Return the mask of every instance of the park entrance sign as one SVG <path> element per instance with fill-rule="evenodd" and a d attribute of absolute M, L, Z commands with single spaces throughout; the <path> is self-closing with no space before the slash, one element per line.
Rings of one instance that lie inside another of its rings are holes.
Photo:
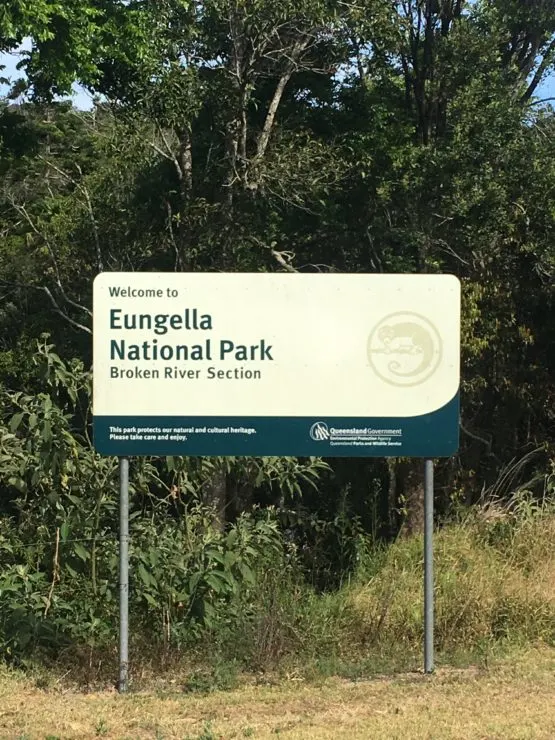
<path fill-rule="evenodd" d="M 458 448 L 460 286 L 456 277 L 445 275 L 146 273 L 101 273 L 93 283 L 93 415 L 95 448 L 102 454 L 119 456 L 120 486 L 119 601 L 120 618 L 119 691 L 128 691 L 129 499 L 129 457 L 140 455 L 165 456 L 366 456 L 425 457 L 424 596 L 424 670 L 433 671 L 433 457 L 451 456 Z"/>
<path fill-rule="evenodd" d="M 460 284 L 450 275 L 146 273 L 102 273 L 94 280 L 94 440 L 98 452 L 123 457 L 141 455 L 241 455 L 442 457 L 452 455 L 458 447 Z"/>

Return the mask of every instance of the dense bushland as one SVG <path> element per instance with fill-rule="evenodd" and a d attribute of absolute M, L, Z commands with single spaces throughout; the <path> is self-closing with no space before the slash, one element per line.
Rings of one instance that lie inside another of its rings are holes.
<path fill-rule="evenodd" d="M 154 271 L 449 272 L 458 275 L 463 285 L 461 453 L 437 464 L 438 508 L 447 514 L 455 496 L 473 504 L 509 462 L 541 447 L 544 453 L 528 459 L 517 485 L 543 471 L 553 454 L 555 351 L 554 310 L 555 122 L 550 94 L 540 92 L 555 63 L 555 10 L 549 0 L 441 0 L 360 0 L 349 2 L 244 0 L 88 1 L 71 4 L 16 0 L 0 11 L 0 50 L 19 55 L 20 69 L 8 74 L 0 109 L 0 385 L 30 394 L 42 391 L 31 371 L 35 342 L 48 331 L 61 357 L 91 363 L 91 281 L 100 270 Z M 422 498 L 418 464 L 394 460 L 330 460 L 334 475 L 321 477 L 317 495 L 305 491 L 304 504 L 319 520 L 330 523 L 343 511 L 359 518 L 364 531 L 390 538 L 421 526 Z M 231 475 L 220 460 L 210 472 L 208 463 L 198 462 L 204 500 L 214 504 L 223 525 L 256 503 L 282 505 L 275 473 L 252 495 L 252 462 L 234 462 Z M 58 99 L 76 82 L 95 97 L 84 111 Z M 310 550 L 336 535 L 303 529 Z M 0 511 L 9 510 L 11 492 L 1 491 Z M 340 559 L 352 556 L 346 529 Z M 278 464 L 288 480 L 294 462 Z M 30 52 L 16 51 L 24 37 Z M 314 580 L 328 581 L 321 568 Z"/>
<path fill-rule="evenodd" d="M 140 460 L 132 466 L 131 525 L 131 629 L 135 671 L 146 664 L 162 667 L 198 663 L 212 670 L 218 665 L 234 665 L 236 670 L 270 670 L 286 666 L 321 671 L 340 670 L 374 661 L 416 660 L 422 640 L 422 539 L 418 536 L 400 538 L 388 545 L 370 537 L 345 510 L 331 525 L 297 511 L 297 528 L 283 508 L 267 507 L 240 514 L 222 530 L 214 512 L 193 497 L 217 461 Z M 88 429 L 90 375 L 79 362 L 66 366 L 45 341 L 38 348 L 36 366 L 44 380 L 44 392 L 34 396 L 5 392 L 1 396 L 0 447 L 0 485 L 16 490 L 11 511 L 0 518 L 0 647 L 4 658 L 21 665 L 38 659 L 81 667 L 79 673 L 91 681 L 115 666 L 118 616 L 117 591 L 117 460 L 96 455 L 87 436 L 74 432 L 76 422 Z M 496 500 L 494 491 L 473 510 L 462 509 L 436 536 L 436 641 L 442 653 L 478 651 L 508 641 L 555 641 L 555 470 L 543 476 L 541 496 L 517 490 L 508 501 Z M 252 462 L 253 487 L 277 479 L 279 489 L 301 498 L 304 486 L 318 487 L 318 476 L 328 473 L 323 463 L 265 459 Z"/>

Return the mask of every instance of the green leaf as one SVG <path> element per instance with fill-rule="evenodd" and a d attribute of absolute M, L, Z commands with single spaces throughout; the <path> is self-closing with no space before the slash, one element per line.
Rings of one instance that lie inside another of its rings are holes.
<path fill-rule="evenodd" d="M 25 481 L 21 478 L 17 477 L 9 477 L 7 483 L 13 487 L 21 493 L 25 492 L 27 488 Z"/>
<path fill-rule="evenodd" d="M 68 573 L 73 579 L 77 579 L 79 576 L 78 572 L 68 564 L 64 566 Z"/>
<path fill-rule="evenodd" d="M 64 521 L 61 526 L 60 529 L 60 536 L 63 543 L 67 540 L 69 532 L 69 525 L 67 521 Z"/>
<path fill-rule="evenodd" d="M 202 576 L 202 571 L 198 571 L 194 573 L 190 576 L 189 583 L 189 588 L 191 593 L 193 593 L 197 587 L 199 583 Z"/>
<path fill-rule="evenodd" d="M 160 607 L 159 606 L 158 602 L 156 600 L 152 595 L 146 592 L 142 592 L 142 597 L 152 606 L 156 608 Z"/>
<path fill-rule="evenodd" d="M 253 570 L 244 562 L 239 562 L 238 567 L 241 574 L 246 583 L 251 586 L 255 584 L 255 578 Z"/>
<path fill-rule="evenodd" d="M 219 595 L 226 589 L 221 577 L 217 573 L 208 573 L 205 578 L 206 583 L 210 586 L 217 595 Z"/>
<path fill-rule="evenodd" d="M 90 554 L 81 543 L 77 542 L 74 545 L 74 550 L 76 554 L 79 558 L 85 562 L 90 558 Z"/>
<path fill-rule="evenodd" d="M 226 569 L 230 569 L 237 561 L 239 557 L 237 553 L 230 550 L 225 552 L 224 559 L 224 565 Z"/>
<path fill-rule="evenodd" d="M 41 435 L 43 442 L 47 444 L 51 443 L 52 439 L 51 423 L 49 420 L 45 420 L 41 431 Z"/>
<path fill-rule="evenodd" d="M 9 428 L 12 433 L 16 432 L 21 424 L 25 413 L 16 413 L 11 419 L 9 424 Z"/>
<path fill-rule="evenodd" d="M 148 587 L 157 585 L 156 581 L 152 575 L 145 567 L 142 563 L 139 563 L 137 570 L 138 574 L 144 585 Z"/>

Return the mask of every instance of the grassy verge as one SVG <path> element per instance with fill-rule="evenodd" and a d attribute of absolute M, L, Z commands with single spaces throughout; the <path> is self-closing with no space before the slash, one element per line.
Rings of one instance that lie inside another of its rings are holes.
<path fill-rule="evenodd" d="M 553 511 L 535 512 L 529 516 L 491 507 L 484 510 L 477 510 L 464 522 L 446 526 L 435 535 L 435 560 L 436 640 L 438 648 L 447 653 L 487 650 L 494 644 L 505 642 L 524 644 L 538 639 L 550 644 L 555 644 L 555 518 Z M 408 651 L 419 650 L 422 640 L 423 591 L 422 586 L 422 560 L 423 544 L 420 537 L 394 542 L 377 562 L 362 563 L 357 577 L 341 594 L 345 612 L 343 644 L 387 646 L 388 650 L 402 646 Z"/>
<path fill-rule="evenodd" d="M 421 666 L 423 595 L 422 538 L 402 539 L 381 550 L 361 545 L 357 570 L 339 590 L 324 594 L 316 592 L 304 580 L 294 560 L 277 559 L 256 571 L 254 584 L 245 589 L 239 581 L 233 599 L 212 595 L 218 611 L 212 626 L 201 627 L 176 618 L 163 641 L 156 638 L 157 613 L 153 612 L 151 622 L 140 621 L 132 623 L 131 680 L 136 691 L 155 678 L 163 685 L 167 674 L 182 674 L 190 692 L 234 688 L 242 673 L 293 675 L 310 680 L 316 677 L 368 678 L 377 674 L 416 670 Z M 522 647 L 536 643 L 555 645 L 555 518 L 552 506 L 523 512 L 491 507 L 475 510 L 463 521 L 444 526 L 435 536 L 436 645 L 440 662 L 450 665 L 483 664 L 509 647 Z M 80 688 L 104 687 L 113 682 L 117 674 L 117 619 L 108 620 L 103 640 L 89 646 L 70 645 L 53 655 L 35 650 L 19 665 L 42 667 L 44 686 L 51 684 L 61 672 Z M 11 618 L 12 632 L 20 625 L 13 614 Z M 77 595 L 67 606 L 80 607 Z M 8 643 L 7 656 L 17 665 Z M 71 612 L 77 626 L 79 614 Z"/>
<path fill-rule="evenodd" d="M 382 551 L 370 550 L 362 552 L 357 572 L 339 591 L 322 595 L 303 588 L 283 590 L 279 580 L 267 604 L 261 602 L 260 617 L 245 625 L 244 640 L 232 642 L 232 647 L 242 645 L 236 657 L 247 656 L 260 669 L 277 668 L 301 675 L 337 675 L 347 677 L 369 677 L 377 673 L 414 670 L 420 666 L 423 637 L 423 543 L 420 537 L 399 540 Z M 526 512 L 491 507 L 475 511 L 464 521 L 445 526 L 435 536 L 436 646 L 445 664 L 463 664 L 476 660 L 487 665 L 488 659 L 513 646 L 526 646 L 538 641 L 548 645 L 555 645 L 555 518 L 552 508 Z"/>
<path fill-rule="evenodd" d="M 430 678 L 417 672 L 359 682 L 330 677 L 316 684 L 294 677 L 274 685 L 261 685 L 252 680 L 231 691 L 199 695 L 184 693 L 180 685 L 162 692 L 145 691 L 119 697 L 115 692 L 79 693 L 55 685 L 46 691 L 37 688 L 31 677 L 4 670 L 0 676 L 0 737 L 21 740 L 68 738 L 98 738 L 219 740 L 251 737 L 259 740 L 280 737 L 301 740 L 347 738 L 351 739 L 464 738 L 551 738 L 555 736 L 555 649 L 544 647 L 519 652 L 506 659 L 494 661 L 488 668 L 474 666 L 463 669 L 443 668 Z"/>

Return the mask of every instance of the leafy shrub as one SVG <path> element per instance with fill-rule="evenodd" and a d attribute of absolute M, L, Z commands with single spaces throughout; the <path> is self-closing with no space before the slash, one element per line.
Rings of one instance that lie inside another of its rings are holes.
<path fill-rule="evenodd" d="M 45 392 L 37 394 L 13 393 L 0 389 L 0 488 L 9 504 L 0 520 L 0 645 L 6 655 L 23 657 L 42 645 L 56 652 L 70 644 L 86 646 L 91 654 L 115 643 L 117 625 L 118 541 L 118 460 L 96 455 L 90 440 L 90 374 L 80 362 L 64 363 L 45 339 L 38 347 L 36 364 L 44 379 Z M 224 532 L 214 525 L 215 513 L 202 504 L 203 485 L 220 469 L 253 488 L 274 485 L 295 496 L 303 485 L 314 485 L 324 465 L 321 461 L 277 458 L 168 458 L 164 460 L 141 458 L 131 465 L 130 566 L 131 579 L 130 610 L 134 634 L 164 649 L 177 648 L 202 633 L 218 632 L 223 638 L 248 614 L 260 575 L 283 562 L 283 545 L 273 509 L 240 514 Z"/>

